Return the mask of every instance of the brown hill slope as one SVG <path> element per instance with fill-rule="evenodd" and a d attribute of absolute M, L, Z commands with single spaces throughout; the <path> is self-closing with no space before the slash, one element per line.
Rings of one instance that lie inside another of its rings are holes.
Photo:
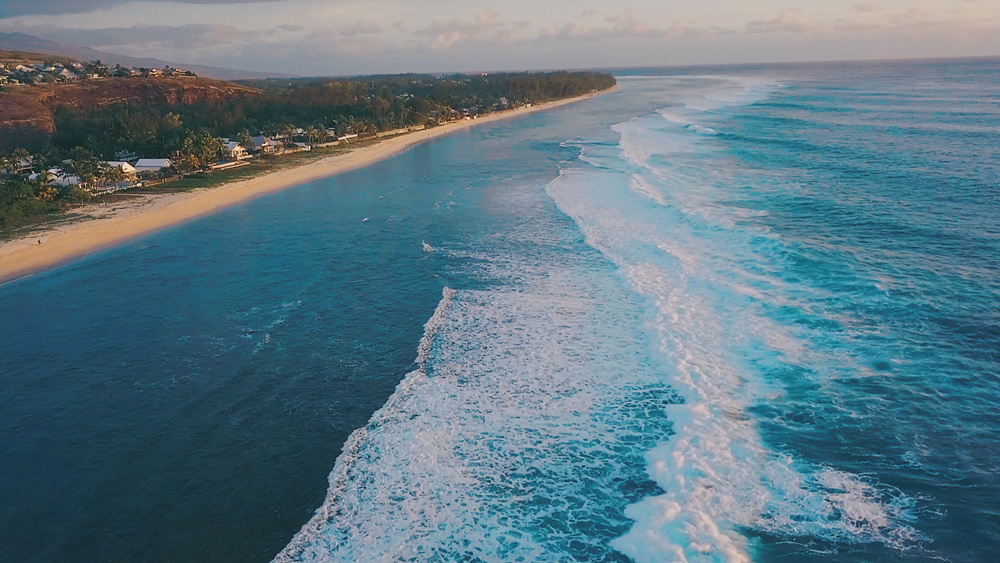
<path fill-rule="evenodd" d="M 41 148 L 55 131 L 54 110 L 59 107 L 86 109 L 116 104 L 191 105 L 205 102 L 247 97 L 259 94 L 259 90 L 238 84 L 202 78 L 109 78 L 53 85 L 8 87 L 0 92 L 0 151 L 8 151 L 16 147 L 23 147 L 33 151 Z"/>

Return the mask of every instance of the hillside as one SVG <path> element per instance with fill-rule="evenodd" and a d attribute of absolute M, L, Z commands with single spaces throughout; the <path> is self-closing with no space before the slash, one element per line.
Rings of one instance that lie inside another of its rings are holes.
<path fill-rule="evenodd" d="M 0 49 L 0 64 L 8 65 L 25 64 L 31 64 L 41 62 L 61 63 L 65 65 L 78 62 L 82 63 L 84 62 L 72 57 L 42 53 Z"/>
<path fill-rule="evenodd" d="M 225 80 L 230 80 L 273 77 L 282 78 L 292 76 L 278 73 L 268 73 L 164 61 L 159 59 L 135 57 L 96 50 L 91 48 L 64 44 L 21 33 L 0 33 L 0 50 L 33 52 L 66 57 L 82 61 L 100 60 L 109 66 L 119 64 L 126 67 L 162 68 L 166 66 L 184 68 L 206 77 Z"/>
<path fill-rule="evenodd" d="M 46 86 L 5 88 L 0 94 L 0 151 L 7 151 L 19 146 L 33 151 L 44 146 L 55 131 L 55 111 L 59 108 L 70 108 L 86 110 L 121 104 L 154 105 L 189 105 L 251 97 L 259 93 L 257 89 L 238 84 L 202 78 L 190 79 L 147 78 L 110 78 Z"/>

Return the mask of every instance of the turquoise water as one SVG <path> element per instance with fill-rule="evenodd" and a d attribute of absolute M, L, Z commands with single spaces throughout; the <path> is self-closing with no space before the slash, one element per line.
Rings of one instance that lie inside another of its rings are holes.
<path fill-rule="evenodd" d="M 17 561 L 166 560 L 290 561 L 983 561 L 1000 551 L 1000 409 L 1000 63 L 995 60 L 621 71 L 618 91 L 584 103 L 439 139 L 372 167 L 270 196 L 0 288 L 3 340 L 0 416 L 0 555 Z"/>

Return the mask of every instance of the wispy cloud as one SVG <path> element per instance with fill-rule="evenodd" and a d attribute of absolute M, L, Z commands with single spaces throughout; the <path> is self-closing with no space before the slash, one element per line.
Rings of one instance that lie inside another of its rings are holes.
<path fill-rule="evenodd" d="M 415 36 L 429 37 L 428 45 L 433 49 L 446 49 L 465 42 L 486 40 L 488 39 L 506 41 L 515 40 L 519 35 L 518 30 L 525 28 L 523 22 L 509 25 L 497 11 L 484 9 L 476 12 L 472 20 L 434 20 L 428 25 L 413 32 Z"/>
<path fill-rule="evenodd" d="M 340 33 L 345 36 L 353 36 L 380 33 L 384 31 L 383 27 L 373 22 L 366 20 L 359 20 L 354 23 L 344 26 L 340 29 Z"/>
<path fill-rule="evenodd" d="M 760 20 L 748 22 L 744 27 L 746 32 L 752 34 L 763 34 L 784 33 L 799 34 L 808 32 L 814 30 L 815 26 L 805 21 L 801 16 L 794 12 L 790 11 L 782 12 L 777 18 L 769 20 Z"/>
<path fill-rule="evenodd" d="M 869 13 L 881 11 L 885 9 L 883 5 L 877 3 L 871 2 L 865 2 L 856 4 L 852 8 L 853 12 Z"/>

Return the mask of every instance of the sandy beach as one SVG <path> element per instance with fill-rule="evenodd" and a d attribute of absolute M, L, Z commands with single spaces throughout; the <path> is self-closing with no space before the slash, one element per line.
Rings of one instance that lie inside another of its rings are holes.
<path fill-rule="evenodd" d="M 457 131 L 503 119 L 508 119 L 585 100 L 609 91 L 604 91 L 487 115 L 474 120 L 463 120 L 390 138 L 375 144 L 311 162 L 302 166 L 278 171 L 254 178 L 188 192 L 151 195 L 118 205 L 112 210 L 97 208 L 83 212 L 89 219 L 57 224 L 46 230 L 33 232 L 3 243 L 0 247 L 0 282 L 10 281 L 69 261 L 93 252 L 266 194 L 355 169 L 386 159 L 416 144 Z"/>

